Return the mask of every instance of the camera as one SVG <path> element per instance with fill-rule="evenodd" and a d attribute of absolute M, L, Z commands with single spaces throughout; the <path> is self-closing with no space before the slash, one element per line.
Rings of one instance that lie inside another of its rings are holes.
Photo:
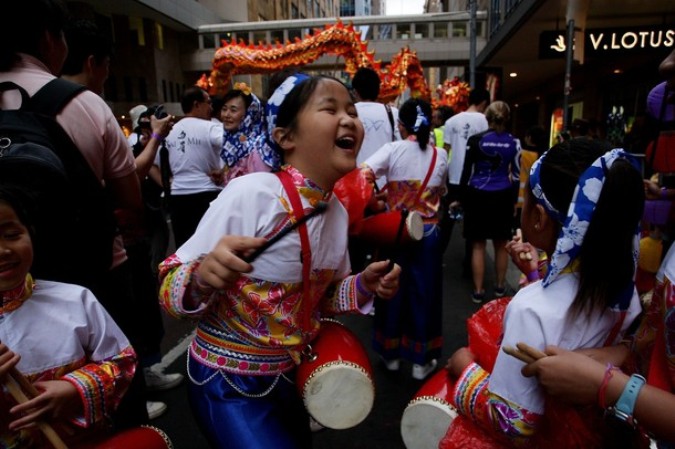
<path fill-rule="evenodd" d="M 147 110 L 140 114 L 138 124 L 139 129 L 145 129 L 149 130 L 151 128 L 150 121 L 151 116 L 154 115 L 158 119 L 162 119 L 168 116 L 163 104 L 161 104 L 148 107 Z"/>
<path fill-rule="evenodd" d="M 163 104 L 160 104 L 154 108 L 154 114 L 156 118 L 161 119 L 165 118 L 168 114 L 165 109 Z M 153 115 L 153 114 L 149 114 L 152 115 Z"/>

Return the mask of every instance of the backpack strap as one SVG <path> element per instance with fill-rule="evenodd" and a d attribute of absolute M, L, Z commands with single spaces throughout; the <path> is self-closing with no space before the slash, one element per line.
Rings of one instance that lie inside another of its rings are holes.
<path fill-rule="evenodd" d="M 65 80 L 59 78 L 55 78 L 46 84 L 36 93 L 31 98 L 27 105 L 28 109 L 34 112 L 38 112 L 51 117 L 55 117 L 65 106 L 73 98 L 82 91 L 86 90 L 85 86 Z"/>
<path fill-rule="evenodd" d="M 19 91 L 22 99 L 21 106 L 26 105 L 30 102 L 30 98 L 28 94 L 25 89 L 15 83 L 10 81 L 0 83 L 0 92 L 4 92 L 8 91 L 15 90 Z"/>

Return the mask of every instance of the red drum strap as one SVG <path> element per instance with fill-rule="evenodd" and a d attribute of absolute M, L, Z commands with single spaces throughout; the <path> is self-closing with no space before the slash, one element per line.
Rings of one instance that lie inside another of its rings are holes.
<path fill-rule="evenodd" d="M 301 244 L 303 271 L 303 297 L 301 315 L 301 329 L 305 332 L 310 331 L 311 312 L 310 285 L 309 286 L 311 265 L 311 250 L 306 223 L 299 226 L 298 231 L 300 236 Z M 300 198 L 291 176 L 285 171 L 280 171 L 275 174 L 280 180 L 289 198 L 295 220 L 299 220 L 304 216 L 304 212 Z"/>

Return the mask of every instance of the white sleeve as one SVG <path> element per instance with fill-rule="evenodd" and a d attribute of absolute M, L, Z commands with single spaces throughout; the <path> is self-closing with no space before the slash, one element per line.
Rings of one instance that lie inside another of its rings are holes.
<path fill-rule="evenodd" d="M 531 307 L 521 306 L 522 303 L 516 302 L 517 294 L 507 308 L 504 318 L 504 333 L 500 349 L 490 378 L 488 387 L 489 391 L 498 395 L 534 413 L 543 414 L 544 410 L 544 394 L 536 377 L 527 378 L 522 375 L 521 370 L 523 366 L 523 362 L 502 352 L 501 347 L 506 346 L 515 347 L 518 342 L 524 342 L 533 347 L 543 351 L 546 345 L 542 319 Z"/>
<path fill-rule="evenodd" d="M 373 171 L 377 179 L 387 175 L 390 167 L 391 157 L 393 151 L 393 147 L 392 143 L 387 143 L 382 146 L 366 160 L 363 163 L 373 170 Z"/>

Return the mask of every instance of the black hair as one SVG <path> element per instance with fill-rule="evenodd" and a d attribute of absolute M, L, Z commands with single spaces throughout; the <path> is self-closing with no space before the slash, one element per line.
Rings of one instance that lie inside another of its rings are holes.
<path fill-rule="evenodd" d="M 573 120 L 570 129 L 572 131 L 574 131 L 577 136 L 586 136 L 589 134 L 590 126 L 590 122 L 587 120 L 578 118 Z"/>
<path fill-rule="evenodd" d="M 597 204 L 579 253 L 579 288 L 571 307 L 572 317 L 584 311 L 603 310 L 613 303 L 631 287 L 635 268 L 633 258 L 633 246 L 636 230 L 643 213 L 644 203 L 644 188 L 641 173 L 624 158 L 614 162 L 608 172 Z M 542 161 L 541 182 L 542 189 L 553 206 L 560 211 L 567 211 L 580 175 L 598 158 L 611 148 L 602 141 L 587 139 L 573 139 L 552 147 Z"/>
<path fill-rule="evenodd" d="M 218 113 L 220 110 L 226 103 L 232 99 L 237 97 L 241 97 L 245 104 L 246 110 L 250 106 L 253 100 L 251 95 L 247 94 L 242 91 L 238 89 L 231 89 L 223 96 L 222 103 L 218 109 Z"/>
<path fill-rule="evenodd" d="M 359 68 L 353 78 L 351 84 L 353 88 L 359 95 L 360 99 L 368 101 L 376 101 L 379 95 L 381 81 L 376 71 L 370 68 Z"/>
<path fill-rule="evenodd" d="M 425 150 L 430 139 L 431 123 L 431 107 L 429 103 L 420 99 L 411 98 L 404 103 L 399 110 L 399 120 L 409 134 L 414 134 L 421 149 Z M 418 106 L 426 118 L 426 124 L 421 124 L 416 132 L 414 130 L 414 126 L 417 120 L 417 110 Z"/>
<path fill-rule="evenodd" d="M 309 99 L 320 83 L 325 80 L 333 80 L 339 83 L 348 90 L 346 86 L 339 79 L 325 75 L 318 75 L 309 77 L 293 87 L 293 89 L 287 94 L 279 108 L 276 124 L 277 127 L 286 128 L 291 131 L 295 130 L 297 123 L 297 116 L 307 103 Z"/>
<path fill-rule="evenodd" d="M 10 206 L 15 212 L 19 220 L 28 230 L 32 242 L 35 242 L 35 233 L 34 220 L 33 218 L 37 212 L 34 207 L 35 203 L 34 199 L 20 187 L 12 184 L 8 184 L 0 186 L 0 203 L 4 202 Z"/>
<path fill-rule="evenodd" d="M 475 88 L 470 91 L 468 100 L 470 105 L 478 105 L 483 102 L 486 102 L 486 104 L 490 104 L 490 93 L 486 89 L 482 88 Z"/>
<path fill-rule="evenodd" d="M 266 98 L 270 98 L 276 89 L 290 76 L 294 75 L 298 73 L 297 69 L 293 68 L 286 68 L 275 73 L 270 77 L 268 81 L 267 86 Z"/>
<path fill-rule="evenodd" d="M 534 151 L 540 156 L 548 149 L 547 141 L 548 137 L 544 128 L 540 126 L 531 126 L 527 131 L 525 135 L 530 137 L 534 148 L 527 148 Z"/>
<path fill-rule="evenodd" d="M 68 75 L 75 75 L 81 73 L 83 64 L 89 56 L 93 56 L 97 64 L 101 64 L 106 57 L 111 57 L 113 53 L 112 44 L 106 35 L 104 35 L 93 21 L 84 19 L 74 21 L 67 25 L 65 32 L 66 41 L 68 45 L 68 54 L 61 73 Z"/>
<path fill-rule="evenodd" d="M 204 101 L 206 91 L 201 88 L 197 86 L 190 86 L 185 90 L 181 99 L 181 107 L 183 112 L 187 114 L 191 112 L 195 101 L 200 103 Z"/>
<path fill-rule="evenodd" d="M 40 45 L 45 30 L 55 36 L 59 36 L 64 30 L 69 18 L 69 14 L 65 3 L 60 0 L 23 0 L 19 1 L 1 1 L 0 14 L 4 20 L 0 29 L 0 71 L 8 71 L 18 59 L 18 53 L 24 53 L 40 58 Z"/>
<path fill-rule="evenodd" d="M 445 122 L 454 115 L 454 111 L 452 107 L 445 105 L 440 105 L 436 110 L 440 112 L 442 121 Z"/>

